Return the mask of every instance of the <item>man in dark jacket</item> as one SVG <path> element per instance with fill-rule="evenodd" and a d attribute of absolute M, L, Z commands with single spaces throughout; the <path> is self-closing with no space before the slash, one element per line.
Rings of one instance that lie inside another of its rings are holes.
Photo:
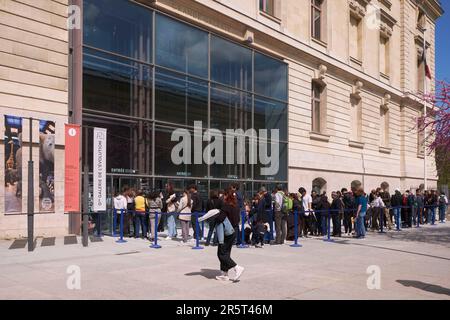
<path fill-rule="evenodd" d="M 403 198 L 401 193 L 399 189 L 396 189 L 394 195 L 392 195 L 391 200 L 390 202 L 393 209 L 395 220 L 397 226 L 397 230 L 400 230 L 401 228 L 401 216 L 402 198 Z"/>
<path fill-rule="evenodd" d="M 343 208 L 343 203 L 342 201 L 336 192 L 332 192 L 332 199 L 331 210 L 333 225 L 333 236 L 340 237 L 341 237 L 341 215 Z"/>
<path fill-rule="evenodd" d="M 343 188 L 341 191 L 342 195 L 342 199 L 344 206 L 344 220 L 343 218 L 345 232 L 346 234 L 351 235 L 352 231 L 352 214 L 353 214 L 352 210 L 353 210 L 355 205 L 354 203 L 354 199 L 351 193 L 349 193 L 347 189 Z"/>
<path fill-rule="evenodd" d="M 391 198 L 390 194 L 388 190 L 388 186 L 382 184 L 382 189 L 380 193 L 380 196 L 385 206 L 384 211 L 384 218 L 385 216 L 384 222 L 389 229 L 391 229 L 393 212 L 389 209 L 391 206 Z"/>

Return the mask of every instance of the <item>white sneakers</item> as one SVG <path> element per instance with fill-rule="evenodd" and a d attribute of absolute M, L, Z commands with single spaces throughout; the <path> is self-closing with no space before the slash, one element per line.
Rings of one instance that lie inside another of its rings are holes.
<path fill-rule="evenodd" d="M 245 269 L 245 268 L 238 265 L 234 268 L 235 272 L 235 279 L 234 277 L 233 281 L 238 281 L 241 276 L 243 273 Z"/>
<path fill-rule="evenodd" d="M 230 280 L 228 274 L 228 273 L 222 271 L 222 272 L 220 276 L 216 276 L 216 280 L 223 282 L 228 282 Z"/>
<path fill-rule="evenodd" d="M 233 268 L 235 272 L 235 276 L 232 280 L 234 282 L 238 281 L 242 275 L 245 269 L 246 268 L 237 265 L 237 266 Z M 220 276 L 216 276 L 216 280 L 223 282 L 227 282 L 230 281 L 230 278 L 229 277 L 227 272 L 223 272 L 223 270 Z"/>

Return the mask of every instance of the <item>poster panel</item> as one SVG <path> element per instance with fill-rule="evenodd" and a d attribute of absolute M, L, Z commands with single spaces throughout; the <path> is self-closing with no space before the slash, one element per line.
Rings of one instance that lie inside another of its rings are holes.
<path fill-rule="evenodd" d="M 65 124 L 65 193 L 64 212 L 80 212 L 80 139 L 81 129 L 79 125 Z"/>
<path fill-rule="evenodd" d="M 22 213 L 22 118 L 13 116 L 5 115 L 5 133 L 4 137 L 5 153 L 5 201 L 5 213 Z"/>
<path fill-rule="evenodd" d="M 55 122 L 51 121 L 40 120 L 39 123 L 39 212 L 46 213 L 55 212 L 55 196 L 54 173 L 55 165 L 54 161 L 55 147 Z"/>
<path fill-rule="evenodd" d="M 102 211 L 106 211 L 106 164 L 107 130 L 102 128 L 94 128 L 93 161 L 93 211 L 96 212 Z"/>

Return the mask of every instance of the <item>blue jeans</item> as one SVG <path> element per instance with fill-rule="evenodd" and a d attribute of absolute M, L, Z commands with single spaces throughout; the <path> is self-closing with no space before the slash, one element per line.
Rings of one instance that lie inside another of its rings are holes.
<path fill-rule="evenodd" d="M 146 237 L 147 235 L 147 225 L 145 219 L 146 221 L 146 215 L 147 214 L 143 213 L 136 212 L 135 215 L 135 238 L 139 238 L 141 226 L 142 226 L 143 232 L 143 237 Z"/>
<path fill-rule="evenodd" d="M 366 232 L 365 227 L 365 219 L 366 213 L 364 212 L 360 212 L 356 220 L 356 235 L 359 237 L 365 237 Z"/>
<path fill-rule="evenodd" d="M 445 205 L 440 205 L 439 208 L 439 220 L 442 222 L 444 222 L 445 219 L 446 207 Z"/>
<path fill-rule="evenodd" d="M 401 209 L 400 207 L 396 207 L 392 209 L 394 214 L 395 220 L 397 227 L 397 229 L 401 229 Z"/>
<path fill-rule="evenodd" d="M 168 236 L 173 238 L 177 236 L 176 223 L 175 219 L 176 215 L 176 213 L 168 213 L 167 216 L 167 220 Z"/>
<path fill-rule="evenodd" d="M 435 223 L 435 213 L 436 207 L 432 207 L 428 208 L 428 222 L 432 224 L 433 226 Z"/>
<path fill-rule="evenodd" d="M 328 235 L 328 228 L 329 218 L 328 213 L 322 213 L 321 218 L 321 227 L 323 237 Z"/>

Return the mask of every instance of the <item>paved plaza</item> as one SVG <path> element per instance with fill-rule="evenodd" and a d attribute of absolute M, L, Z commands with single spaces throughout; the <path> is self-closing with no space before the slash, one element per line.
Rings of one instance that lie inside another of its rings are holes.
<path fill-rule="evenodd" d="M 232 257 L 246 269 L 240 282 L 224 284 L 215 280 L 215 276 L 219 274 L 215 247 L 208 247 L 202 250 L 192 250 L 191 246 L 182 245 L 178 242 L 161 240 L 162 249 L 149 249 L 150 242 L 138 239 L 127 239 L 128 243 L 116 244 L 114 238 L 104 236 L 101 241 L 90 241 L 88 249 L 82 247 L 80 238 L 37 239 L 35 251 L 29 254 L 23 244 L 11 241 L 0 241 L 0 299 L 195 299 L 293 299 L 450 299 L 450 223 L 382 234 L 369 232 L 366 239 L 339 238 L 333 243 L 325 242 L 320 238 L 301 239 L 302 248 L 293 248 L 288 245 L 278 246 L 266 246 L 262 249 L 233 249 Z M 79 267 L 81 290 L 70 290 L 66 287 L 71 265 Z M 369 290 L 367 284 L 370 275 L 366 271 L 370 267 L 380 270 L 380 289 Z"/>

